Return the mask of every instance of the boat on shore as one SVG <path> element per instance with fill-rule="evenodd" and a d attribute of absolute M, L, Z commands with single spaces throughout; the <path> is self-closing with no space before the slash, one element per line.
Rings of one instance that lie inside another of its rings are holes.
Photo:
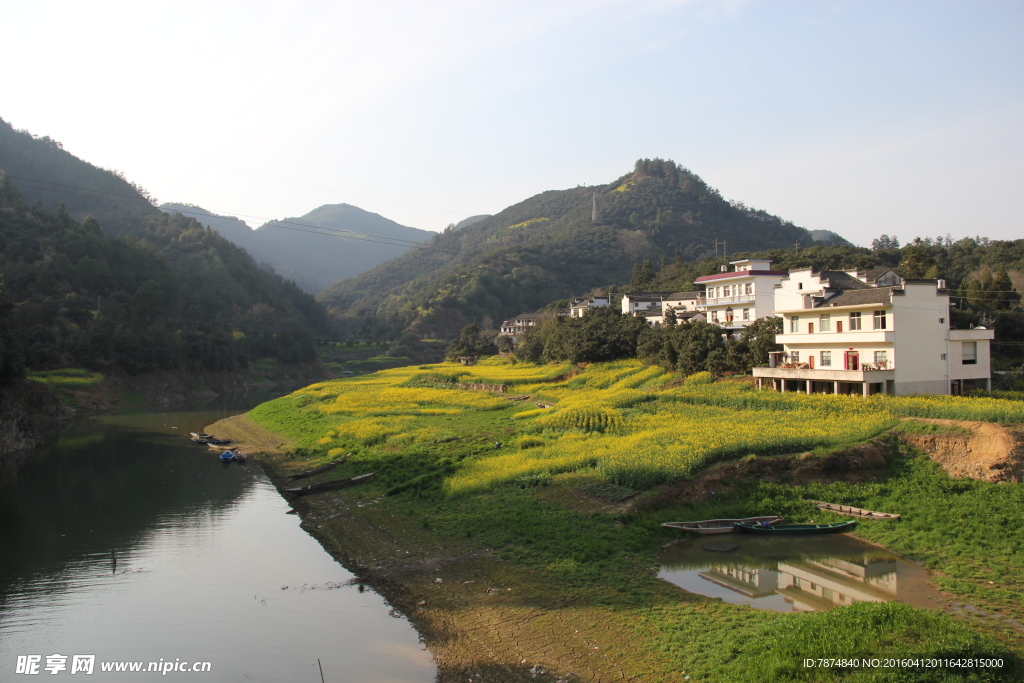
<path fill-rule="evenodd" d="M 819 501 L 813 501 L 819 509 L 843 515 L 867 519 L 874 519 L 878 520 L 891 519 L 898 519 L 902 516 L 899 514 L 878 512 L 846 505 L 836 504 Z"/>
<path fill-rule="evenodd" d="M 832 524 L 800 524 L 765 526 L 737 522 L 735 525 L 736 529 L 742 532 L 767 535 L 804 535 L 834 533 L 840 533 L 851 530 L 858 523 L 854 520 Z"/>
<path fill-rule="evenodd" d="M 191 440 L 197 443 L 217 445 L 224 445 L 232 443 L 232 439 L 219 439 L 213 436 L 193 433 L 191 435 Z"/>
<path fill-rule="evenodd" d="M 285 489 L 285 492 L 298 496 L 327 491 L 344 488 L 366 482 L 374 476 L 374 472 L 354 477 L 326 482 L 318 484 L 314 484 L 299 488 L 293 488 Z"/>
<path fill-rule="evenodd" d="M 350 458 L 354 454 L 350 453 L 345 456 L 332 462 L 315 468 L 294 474 L 288 475 L 288 479 L 296 480 L 309 477 L 328 470 L 338 465 L 343 463 Z"/>
<path fill-rule="evenodd" d="M 695 532 L 702 535 L 722 534 L 736 531 L 734 524 L 741 523 L 775 525 L 784 518 L 777 516 L 761 516 L 755 517 L 728 519 L 718 519 L 687 522 L 667 522 L 662 524 L 663 527 Z"/>
<path fill-rule="evenodd" d="M 219 454 L 219 457 L 222 461 L 229 462 L 235 459 L 234 456 L 234 452 L 231 450 L 225 450 Z"/>

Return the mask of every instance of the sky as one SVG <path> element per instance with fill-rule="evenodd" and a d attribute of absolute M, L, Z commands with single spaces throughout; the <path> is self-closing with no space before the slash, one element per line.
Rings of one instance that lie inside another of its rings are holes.
<path fill-rule="evenodd" d="M 1024 3 L 1013 1 L 646 0 L 330 1 L 19 2 L 0 0 L 0 38 L 7 64 L 0 94 L 0 117 L 19 128 L 56 139 L 70 152 L 94 164 L 120 171 L 163 201 L 185 202 L 246 219 L 254 228 L 268 219 L 300 216 L 323 204 L 348 203 L 415 227 L 437 231 L 470 215 L 491 214 L 541 191 L 607 183 L 630 171 L 638 157 L 670 158 L 704 178 L 727 198 L 768 211 L 809 229 L 831 230 L 863 246 L 879 235 L 1024 238 L 1018 198 L 1024 177 Z"/>

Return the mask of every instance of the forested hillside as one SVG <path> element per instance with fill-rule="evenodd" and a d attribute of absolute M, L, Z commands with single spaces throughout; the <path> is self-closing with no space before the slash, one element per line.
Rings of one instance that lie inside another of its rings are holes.
<path fill-rule="evenodd" d="M 29 207 L 13 184 L 0 177 L 0 265 L 7 304 L 4 317 L 6 357 L 34 370 L 79 366 L 96 370 L 121 369 L 131 373 L 160 369 L 228 370 L 246 367 L 251 359 L 269 357 L 288 362 L 314 361 L 313 333 L 327 333 L 324 309 L 294 285 L 256 267 L 249 255 L 191 219 L 157 213 L 132 226 L 139 238 L 108 235 L 93 217 L 79 223 L 63 208 L 54 213 L 41 206 Z"/>
<path fill-rule="evenodd" d="M 307 292 L 314 294 L 341 280 L 353 277 L 410 249 L 412 244 L 428 240 L 437 233 L 401 225 L 384 217 L 347 204 L 324 205 L 300 217 L 273 221 L 255 230 L 239 219 L 229 216 L 219 216 L 199 207 L 187 204 L 165 203 L 160 208 L 168 213 L 180 212 L 215 230 L 228 240 L 246 249 L 258 263 L 267 263 L 280 275 L 295 282 Z M 334 231 L 330 234 L 315 234 L 315 227 Z"/>
<path fill-rule="evenodd" d="M 40 137 L 34 136 L 25 131 L 17 131 L 8 123 L 0 119 L 0 168 L 19 189 L 25 201 L 30 204 L 41 203 L 55 213 L 63 202 L 70 216 L 80 221 L 90 215 L 101 223 L 109 234 L 129 233 L 137 220 L 158 214 L 158 210 L 150 203 L 147 191 L 124 178 L 119 172 L 96 167 L 65 151 L 60 143 L 46 136 Z"/>
<path fill-rule="evenodd" d="M 729 252 L 813 245 L 815 241 L 808 231 L 769 213 L 727 201 L 695 174 L 669 160 L 639 160 L 632 172 L 607 185 L 544 192 L 459 230 L 451 229 L 431 240 L 431 248 L 408 253 L 350 280 L 338 283 L 318 296 L 354 335 L 392 335 L 406 327 L 424 336 L 455 337 L 468 320 L 501 320 L 592 289 L 630 281 L 633 263 L 664 258 L 687 261 L 715 254 L 715 242 L 727 242 Z M 591 217 L 595 197 L 597 208 L 596 220 Z"/>

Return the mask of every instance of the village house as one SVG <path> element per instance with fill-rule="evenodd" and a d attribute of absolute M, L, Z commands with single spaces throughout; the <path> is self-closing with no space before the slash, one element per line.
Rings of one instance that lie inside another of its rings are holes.
<path fill-rule="evenodd" d="M 581 318 L 589 309 L 608 306 L 611 302 L 607 295 L 603 297 L 596 297 L 588 299 L 582 299 L 573 302 L 570 307 L 570 316 L 574 318 Z"/>
<path fill-rule="evenodd" d="M 499 331 L 500 335 L 508 336 L 517 341 L 524 332 L 528 329 L 538 325 L 552 314 L 546 313 L 526 313 L 509 320 L 503 321 Z"/>
<path fill-rule="evenodd" d="M 651 307 L 656 305 L 660 307 L 664 298 L 672 294 L 669 292 L 637 292 L 624 295 L 621 301 L 621 313 L 624 315 L 635 315 L 646 311 Z"/>
<path fill-rule="evenodd" d="M 775 288 L 776 314 L 783 318 L 783 332 L 776 336 L 784 351 L 772 354 L 768 368 L 753 368 L 758 387 L 769 386 L 777 390 L 845 394 L 960 394 L 967 385 L 991 387 L 989 342 L 995 337 L 992 329 L 950 329 L 949 296 L 943 280 L 903 280 L 891 272 L 877 276 L 857 271 L 814 271 L 808 268 L 793 271 Z M 881 286 L 878 282 L 898 282 Z"/>
<path fill-rule="evenodd" d="M 730 263 L 734 270 L 728 270 L 728 266 L 722 266 L 723 272 L 696 278 L 693 282 L 704 287 L 704 295 L 697 300 L 695 309 L 704 314 L 710 323 L 720 325 L 729 337 L 753 323 L 757 319 L 773 315 L 776 309 L 775 287 L 787 275 L 786 271 L 771 270 L 771 260 L 745 259 Z"/>

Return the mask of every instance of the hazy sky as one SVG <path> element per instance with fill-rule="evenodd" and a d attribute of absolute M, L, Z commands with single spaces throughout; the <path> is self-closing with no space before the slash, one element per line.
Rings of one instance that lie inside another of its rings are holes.
<path fill-rule="evenodd" d="M 1018 206 L 1024 171 L 1024 2 L 687 0 L 293 2 L 61 2 L 0 0 L 0 38 L 6 63 L 0 94 L 0 118 L 39 135 L 50 135 L 84 160 L 123 172 L 163 201 L 190 202 L 218 212 L 266 218 L 297 216 L 325 203 L 350 203 L 415 227 L 436 230 L 473 214 L 494 213 L 539 191 L 605 183 L 629 171 L 637 157 L 669 157 L 696 172 L 728 197 L 782 216 L 810 229 L 830 229 L 861 245 L 880 235 L 984 235 L 1005 240 L 1024 237 Z"/>

